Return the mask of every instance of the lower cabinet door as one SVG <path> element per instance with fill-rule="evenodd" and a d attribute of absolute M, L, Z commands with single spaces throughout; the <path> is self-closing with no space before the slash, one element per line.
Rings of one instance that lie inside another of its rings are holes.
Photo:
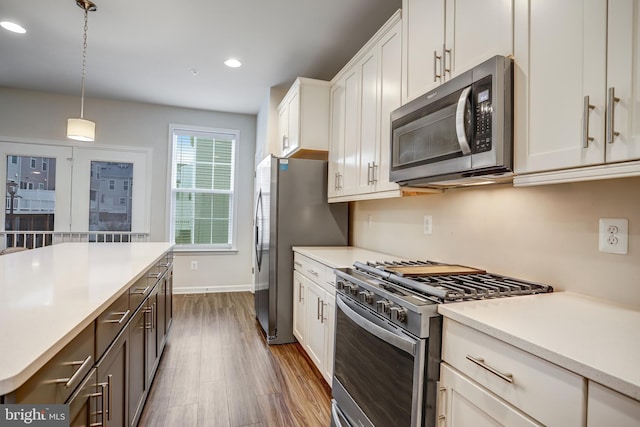
<path fill-rule="evenodd" d="M 299 271 L 294 271 L 293 284 L 294 287 L 293 292 L 294 297 L 293 308 L 293 333 L 303 347 L 305 346 L 305 303 L 305 279 Z"/>
<path fill-rule="evenodd" d="M 128 385 L 129 373 L 128 368 L 129 340 L 129 328 L 125 328 L 119 335 L 100 360 L 97 365 L 98 386 L 102 388 L 102 393 L 105 393 L 103 401 L 105 405 L 102 410 L 103 414 L 103 426 L 108 427 L 125 427 L 128 423 Z"/>
<path fill-rule="evenodd" d="M 443 362 L 441 368 L 440 389 L 438 405 L 438 417 L 448 427 L 493 427 L 497 426 L 514 427 L 523 427 L 542 426 L 493 394 L 483 387 L 453 369 Z"/>
<path fill-rule="evenodd" d="M 320 320 L 322 306 L 325 294 L 324 290 L 310 280 L 306 280 L 305 317 L 305 348 L 309 356 L 321 372 L 324 366 L 325 336 L 324 324 Z"/>
<path fill-rule="evenodd" d="M 141 414 L 143 407 L 146 388 L 146 371 L 145 367 L 146 359 L 146 341 L 145 328 L 147 323 L 148 313 L 148 307 L 144 306 L 136 313 L 129 326 L 129 395 L 129 426 L 135 426 Z"/>
<path fill-rule="evenodd" d="M 146 307 L 150 311 L 147 317 L 146 330 L 146 341 L 147 345 L 146 350 L 146 362 L 145 367 L 147 380 L 145 385 L 149 388 L 159 361 L 160 351 L 158 344 L 158 296 L 159 286 L 156 286 L 149 297 Z"/>
<path fill-rule="evenodd" d="M 325 333 L 325 361 L 324 368 L 322 371 L 323 376 L 329 385 L 330 387 L 332 385 L 332 381 L 334 364 L 335 316 L 335 295 L 325 292 L 325 299 L 322 314 Z"/>
<path fill-rule="evenodd" d="M 86 427 L 99 425 L 103 425 L 102 413 L 103 399 L 102 388 L 97 386 L 96 368 L 93 368 L 78 388 L 66 403 L 69 407 L 69 423 L 70 427 Z"/>

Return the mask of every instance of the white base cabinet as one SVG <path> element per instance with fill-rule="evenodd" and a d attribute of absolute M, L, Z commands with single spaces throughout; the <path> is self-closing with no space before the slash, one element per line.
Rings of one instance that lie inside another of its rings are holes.
<path fill-rule="evenodd" d="M 489 391 L 455 370 L 446 364 L 442 364 L 441 368 L 439 409 L 438 410 L 440 423 L 450 427 L 493 427 L 497 426 L 512 427 L 538 427 L 542 426 L 499 398 Z"/>
<path fill-rule="evenodd" d="M 444 417 L 447 426 L 479 425 L 527 425 L 542 425 L 570 427 L 585 427 L 586 384 L 582 377 L 504 342 L 445 317 L 443 325 L 443 340 L 440 390 L 439 415 Z M 463 423 L 477 416 L 486 424 Z"/>
<path fill-rule="evenodd" d="M 615 391 L 591 381 L 589 383 L 588 402 L 587 427 L 611 426 L 620 427 L 636 427 L 640 425 L 640 402 L 623 395 Z"/>
<path fill-rule="evenodd" d="M 294 335 L 298 340 L 329 385 L 332 385 L 333 369 L 333 348 L 335 321 L 334 317 L 335 309 L 335 279 L 332 268 L 324 265 L 298 253 L 294 253 Z"/>

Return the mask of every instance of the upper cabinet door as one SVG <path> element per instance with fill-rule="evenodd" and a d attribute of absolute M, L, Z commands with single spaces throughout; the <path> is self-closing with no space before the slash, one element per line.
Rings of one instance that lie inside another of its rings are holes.
<path fill-rule="evenodd" d="M 636 0 L 617 0 L 608 2 L 607 75 L 607 103 L 610 108 L 607 127 L 606 162 L 616 162 L 636 159 L 640 158 L 640 12 L 640 3 Z"/>
<path fill-rule="evenodd" d="M 360 109 L 359 132 L 358 163 L 357 167 L 358 172 L 356 193 L 364 193 L 369 192 L 373 183 L 373 171 L 376 159 L 377 135 L 377 126 L 379 122 L 377 106 L 378 106 L 378 57 L 376 48 L 371 50 L 357 66 L 360 77 Z"/>
<path fill-rule="evenodd" d="M 336 197 L 341 194 L 341 179 L 344 173 L 345 127 L 345 82 L 341 80 L 333 84 L 331 91 L 330 102 L 331 116 L 328 170 L 328 198 Z"/>
<path fill-rule="evenodd" d="M 442 83 L 442 55 L 445 33 L 445 0 L 403 0 L 403 53 L 403 77 L 402 102 L 405 103 Z"/>
<path fill-rule="evenodd" d="M 445 45 L 443 56 L 443 71 L 445 80 L 462 73 L 496 55 L 508 56 L 513 54 L 513 0 L 446 0 Z"/>
<path fill-rule="evenodd" d="M 402 63 L 401 59 L 402 43 L 401 24 L 397 23 L 385 36 L 379 44 L 379 117 L 377 159 L 372 174 L 377 191 L 399 190 L 398 184 L 389 181 L 390 162 L 391 124 L 390 113 L 401 105 L 401 83 Z"/>
<path fill-rule="evenodd" d="M 407 0 L 403 0 L 403 59 L 404 69 L 402 99 L 403 104 L 421 95 L 453 77 L 496 55 L 508 56 L 513 54 L 514 13 L 514 0 Z"/>

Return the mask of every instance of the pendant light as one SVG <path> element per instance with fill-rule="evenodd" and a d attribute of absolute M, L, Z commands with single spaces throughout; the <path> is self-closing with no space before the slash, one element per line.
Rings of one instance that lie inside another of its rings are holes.
<path fill-rule="evenodd" d="M 83 45 L 82 77 L 81 84 L 81 97 L 80 118 L 69 118 L 67 122 L 67 136 L 68 138 L 80 141 L 94 141 L 95 137 L 95 123 L 89 120 L 84 119 L 83 115 L 84 111 L 84 88 L 86 64 L 87 39 L 88 21 L 88 12 L 92 12 L 98 10 L 95 4 L 89 0 L 76 0 L 77 5 L 84 10 L 84 22 Z"/>

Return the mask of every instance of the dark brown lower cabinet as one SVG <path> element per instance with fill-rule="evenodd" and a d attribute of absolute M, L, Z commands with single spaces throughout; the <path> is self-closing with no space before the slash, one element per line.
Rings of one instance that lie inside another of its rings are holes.
<path fill-rule="evenodd" d="M 97 386 L 97 377 L 96 370 L 94 367 L 86 377 L 83 382 L 69 399 L 66 403 L 69 407 L 70 427 L 81 427 L 98 426 L 103 424 L 102 412 L 103 398 L 102 387 Z"/>
<path fill-rule="evenodd" d="M 147 324 L 149 316 L 149 311 L 145 303 L 137 312 L 129 325 L 129 352 L 129 371 L 130 375 L 129 392 L 129 426 L 133 427 L 137 425 L 140 416 L 144 405 L 146 393 L 146 371 L 145 367 L 146 359 L 146 338 Z"/>
<path fill-rule="evenodd" d="M 96 367 L 98 385 L 105 394 L 103 401 L 106 406 L 102 408 L 103 416 L 103 427 L 125 427 L 128 423 L 128 398 L 129 376 L 129 329 L 125 328 L 119 335 L 98 362 Z"/>

